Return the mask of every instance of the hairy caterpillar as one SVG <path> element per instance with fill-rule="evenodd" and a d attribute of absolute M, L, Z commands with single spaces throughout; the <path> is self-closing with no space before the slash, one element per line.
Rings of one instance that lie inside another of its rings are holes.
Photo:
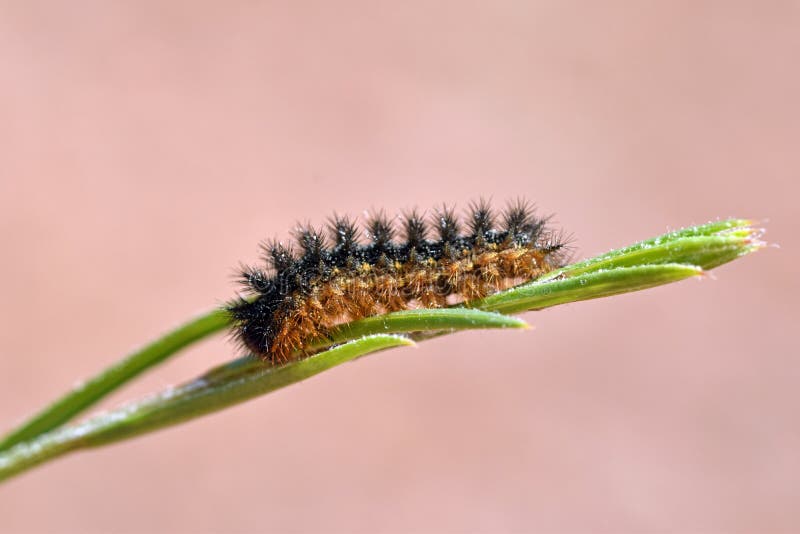
<path fill-rule="evenodd" d="M 537 218 L 531 205 L 522 199 L 511 203 L 498 218 L 486 201 L 482 200 L 469 206 L 465 219 L 466 233 L 452 209 L 445 206 L 436 210 L 427 222 L 415 209 L 391 222 L 382 211 L 370 217 L 365 224 L 366 244 L 360 241 L 357 226 L 349 217 L 332 216 L 328 225 L 330 243 L 322 232 L 309 226 L 300 227 L 294 233 L 300 253 L 295 253 L 293 246 L 274 241 L 262 243 L 266 267 L 241 267 L 239 278 L 247 293 L 226 305 L 233 320 L 235 337 L 243 347 L 259 357 L 282 363 L 302 354 L 310 339 L 324 337 L 337 323 L 412 307 L 442 308 L 456 300 L 469 301 L 483 297 L 522 281 L 529 281 L 563 265 L 565 261 L 565 244 L 561 235 L 546 227 L 547 218 Z M 394 240 L 399 233 L 403 241 Z"/>

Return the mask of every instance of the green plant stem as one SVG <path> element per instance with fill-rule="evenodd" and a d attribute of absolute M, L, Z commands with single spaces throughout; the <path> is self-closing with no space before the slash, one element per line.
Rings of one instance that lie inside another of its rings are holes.
<path fill-rule="evenodd" d="M 6 450 L 16 444 L 58 427 L 86 409 L 117 388 L 191 344 L 222 330 L 229 324 L 227 314 L 219 309 L 215 309 L 192 319 L 149 344 L 134 352 L 87 381 L 80 384 L 0 440 L 0 451 Z"/>
<path fill-rule="evenodd" d="M 573 276 L 589 272 L 616 267 L 636 265 L 648 265 L 668 263 L 682 263 L 696 266 L 708 270 L 752 252 L 764 246 L 760 240 L 761 230 L 752 228 L 752 221 L 744 219 L 731 219 L 687 228 L 665 234 L 573 264 L 551 272 L 537 280 L 541 282 L 564 276 Z"/>
<path fill-rule="evenodd" d="M 221 310 L 213 310 L 186 323 L 154 342 L 135 352 L 87 382 L 78 386 L 0 441 L 0 451 L 6 450 L 16 444 L 58 427 L 115 389 L 193 342 L 226 328 L 229 324 L 228 314 Z M 423 310 L 411 310 L 382 316 L 372 317 L 343 325 L 335 330 L 329 339 L 319 340 L 310 346 L 308 350 L 315 350 L 375 333 L 402 333 L 420 329 L 433 330 L 471 328 L 479 319 L 486 328 L 501 327 L 527 327 L 525 321 L 496 314 L 490 316 L 466 315 L 450 309 L 441 309 L 432 314 L 422 314 Z"/>
<path fill-rule="evenodd" d="M 354 334 L 357 339 L 310 357 L 275 366 L 256 358 L 242 358 L 206 373 L 188 383 L 139 402 L 132 403 L 79 424 L 55 429 L 28 442 L 18 443 L 0 454 L 0 480 L 71 451 L 129 438 L 218 410 L 304 379 L 356 357 L 389 347 L 414 344 L 410 338 L 387 335 L 386 332 L 406 332 L 426 326 L 436 331 L 443 330 L 451 331 L 479 328 L 527 328 L 527 323 L 519 318 L 478 310 L 437 309 L 433 310 L 411 310 L 365 320 L 365 326 L 352 326 L 340 329 L 338 336 L 342 339 Z"/>
<path fill-rule="evenodd" d="M 329 338 L 313 340 L 309 343 L 309 350 L 315 351 L 333 344 L 357 339 L 367 335 L 399 333 L 411 333 L 410 339 L 424 339 L 416 333 L 423 331 L 441 334 L 467 329 L 488 328 L 529 328 L 528 324 L 523 320 L 492 312 L 475 309 L 454 308 L 437 309 L 419 309 L 400 311 L 378 316 L 370 317 L 338 326 L 331 333 Z M 249 355 L 228 362 L 207 372 L 204 376 L 227 377 L 271 364 Z"/>
<path fill-rule="evenodd" d="M 562 304 L 605 297 L 649 288 L 685 279 L 703 274 L 704 270 L 694 265 L 678 264 L 661 264 L 624 267 L 620 267 L 582 274 L 572 277 L 551 280 L 540 283 L 532 283 L 519 286 L 486 298 L 475 304 L 482 309 L 508 314 L 541 309 Z"/>
<path fill-rule="evenodd" d="M 413 345 L 412 341 L 404 337 L 389 335 L 374 335 L 344 344 L 317 355 L 281 366 L 261 366 L 223 382 L 209 380 L 203 377 L 116 410 L 93 417 L 80 424 L 64 427 L 42 435 L 32 443 L 21 443 L 0 455 L 0 481 L 71 451 L 103 445 L 129 438 L 230 406 L 308 378 L 332 367 L 366 354 L 402 345 Z"/>

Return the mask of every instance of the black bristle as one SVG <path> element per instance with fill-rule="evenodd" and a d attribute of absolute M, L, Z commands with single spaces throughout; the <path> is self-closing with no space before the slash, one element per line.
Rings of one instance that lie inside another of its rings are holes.
<path fill-rule="evenodd" d="M 481 237 L 485 238 L 488 233 L 494 230 L 495 216 L 488 202 L 483 198 L 476 202 L 472 203 L 469 208 L 468 225 L 474 239 Z"/>
<path fill-rule="evenodd" d="M 454 208 L 445 205 L 440 209 L 435 209 L 433 218 L 440 240 L 442 244 L 449 243 L 453 243 L 457 241 L 459 237 L 459 229 L 457 219 L 455 215 Z"/>
<path fill-rule="evenodd" d="M 403 217 L 403 227 L 405 239 L 410 248 L 414 249 L 419 247 L 425 243 L 426 239 L 427 229 L 424 219 L 415 208 L 409 212 L 405 213 Z"/>
<path fill-rule="evenodd" d="M 303 252 L 303 257 L 304 261 L 318 262 L 321 257 L 325 244 L 324 236 L 321 232 L 307 224 L 297 230 L 295 236 L 297 241 Z"/>
<path fill-rule="evenodd" d="M 275 325 L 270 321 L 263 321 L 264 317 L 273 317 L 280 304 L 280 299 L 272 298 L 260 298 L 251 302 L 241 298 L 227 304 L 226 308 L 231 317 L 240 324 L 237 333 L 239 341 L 244 348 L 258 354 L 263 354 L 267 352 L 276 334 Z"/>
<path fill-rule="evenodd" d="M 241 321 L 247 319 L 250 312 L 251 302 L 238 296 L 235 300 L 229 301 L 226 305 L 226 309 L 233 319 Z"/>
<path fill-rule="evenodd" d="M 504 225 L 508 238 L 517 243 L 524 244 L 535 242 L 535 241 L 545 221 L 536 220 L 534 208 L 527 200 L 519 199 L 509 204 L 504 214 Z"/>
<path fill-rule="evenodd" d="M 565 235 L 562 230 L 548 230 L 540 229 L 536 243 L 536 247 L 546 253 L 550 261 L 554 264 L 562 265 L 568 263 L 572 253 L 572 248 L 571 244 L 573 240 L 572 236 Z"/>
<path fill-rule="evenodd" d="M 283 243 L 276 241 L 269 241 L 262 244 L 261 247 L 264 253 L 263 256 L 267 264 L 278 274 L 286 271 L 292 268 L 296 261 L 297 261 L 291 248 L 283 245 Z"/>
<path fill-rule="evenodd" d="M 272 286 L 271 276 L 263 270 L 256 267 L 241 265 L 239 269 L 239 274 L 238 278 L 240 283 L 247 289 L 254 292 L 263 294 L 268 292 Z"/>
<path fill-rule="evenodd" d="M 358 231 L 355 223 L 348 216 L 338 216 L 334 214 L 329 223 L 329 229 L 333 242 L 338 249 L 349 253 L 357 247 L 357 243 Z"/>
<path fill-rule="evenodd" d="M 375 246 L 382 249 L 389 245 L 394 237 L 394 230 L 384 211 L 380 211 L 372 216 L 367 222 L 367 233 Z"/>

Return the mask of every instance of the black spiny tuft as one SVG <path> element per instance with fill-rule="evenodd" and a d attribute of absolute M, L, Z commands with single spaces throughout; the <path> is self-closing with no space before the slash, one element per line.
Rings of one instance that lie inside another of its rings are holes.
<path fill-rule="evenodd" d="M 427 228 L 423 217 L 419 215 L 417 209 L 413 209 L 409 212 L 404 214 L 403 229 L 406 242 L 412 249 L 418 248 L 424 244 L 426 239 Z"/>
<path fill-rule="evenodd" d="M 477 202 L 471 203 L 469 209 L 468 225 L 474 239 L 486 238 L 487 234 L 495 230 L 494 226 L 495 222 L 495 216 L 488 202 L 485 199 L 481 199 Z"/>
<path fill-rule="evenodd" d="M 325 242 L 324 237 L 320 231 L 310 226 L 302 226 L 296 232 L 296 239 L 303 252 L 303 260 L 306 262 L 318 262 L 322 257 L 322 253 L 325 246 Z"/>
<path fill-rule="evenodd" d="M 240 265 L 238 279 L 241 285 L 247 289 L 257 293 L 263 294 L 269 291 L 273 284 L 272 280 L 268 273 L 261 269 L 251 266 Z"/>
<path fill-rule="evenodd" d="M 457 219 L 455 215 L 454 208 L 443 205 L 441 210 L 437 209 L 434 212 L 434 220 L 438 234 L 442 244 L 448 244 L 455 243 L 459 237 L 459 229 Z"/>
<path fill-rule="evenodd" d="M 265 295 L 251 302 L 240 298 L 228 303 L 226 309 L 231 316 L 239 325 L 236 335 L 242 347 L 253 353 L 261 355 L 267 353 L 277 332 L 276 325 L 270 320 L 263 320 L 267 318 L 273 318 L 281 303 L 281 299 L 271 295 Z"/>
<path fill-rule="evenodd" d="M 344 254 L 349 254 L 356 250 L 358 243 L 357 244 L 358 231 L 355 223 L 347 216 L 341 216 L 334 215 L 329 223 L 329 227 L 332 239 L 335 245 L 336 249 Z"/>
<path fill-rule="evenodd" d="M 538 221 L 534 215 L 535 211 L 532 205 L 528 201 L 519 199 L 514 202 L 510 203 L 504 214 L 504 223 L 507 234 L 507 238 L 518 244 L 527 244 L 535 242 L 538 235 L 544 223 L 543 219 Z"/>
<path fill-rule="evenodd" d="M 384 211 L 381 211 L 372 216 L 367 222 L 367 232 L 373 243 L 378 249 L 385 249 L 391 242 L 394 237 L 394 230 Z"/>
<path fill-rule="evenodd" d="M 287 247 L 280 242 L 274 240 L 265 242 L 261 246 L 264 253 L 263 256 L 267 264 L 278 274 L 289 270 L 294 266 L 297 261 L 292 250 L 291 246 Z"/>

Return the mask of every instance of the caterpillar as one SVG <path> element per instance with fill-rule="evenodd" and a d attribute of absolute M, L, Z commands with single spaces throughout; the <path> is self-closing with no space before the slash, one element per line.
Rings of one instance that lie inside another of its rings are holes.
<path fill-rule="evenodd" d="M 232 333 L 242 348 L 263 359 L 279 364 L 303 356 L 310 340 L 326 336 L 334 326 L 342 322 L 415 307 L 436 308 L 481 298 L 521 282 L 532 280 L 566 263 L 565 243 L 562 234 L 547 227 L 548 218 L 537 217 L 531 203 L 521 199 L 511 202 L 499 216 L 485 200 L 470 203 L 464 220 L 459 220 L 453 207 L 441 206 L 428 219 L 414 208 L 391 221 L 382 210 L 367 218 L 364 229 L 366 242 L 361 240 L 356 222 L 347 216 L 333 215 L 328 222 L 327 234 L 309 225 L 299 226 L 294 233 L 297 247 L 274 240 L 262 243 L 264 266 L 241 266 L 237 277 L 245 292 L 226 305 L 232 320 Z"/>

